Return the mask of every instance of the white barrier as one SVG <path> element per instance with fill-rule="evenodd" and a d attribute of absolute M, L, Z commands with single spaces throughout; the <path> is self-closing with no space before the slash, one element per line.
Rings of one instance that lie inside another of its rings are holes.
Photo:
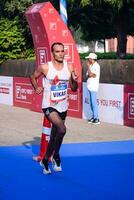
<path fill-rule="evenodd" d="M 111 84 L 100 84 L 100 85 L 98 93 L 98 98 L 97 98 L 99 113 L 99 117 L 102 122 L 106 122 L 123 125 L 123 108 L 124 102 L 123 97 L 124 91 L 124 87 L 123 85 Z M 88 119 L 92 116 L 91 115 L 89 107 L 89 101 L 87 87 L 86 88 L 86 83 L 83 83 L 83 117 L 84 119 Z"/>
<path fill-rule="evenodd" d="M 0 103 L 9 105 L 13 105 L 13 77 L 10 77 L 0 76 Z"/>

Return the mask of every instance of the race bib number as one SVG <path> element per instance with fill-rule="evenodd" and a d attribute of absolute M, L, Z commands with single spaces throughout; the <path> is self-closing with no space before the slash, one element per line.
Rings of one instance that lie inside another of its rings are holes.
<path fill-rule="evenodd" d="M 61 83 L 63 84 L 56 85 L 52 85 L 51 88 L 51 101 L 56 102 L 61 101 L 65 99 L 66 99 L 67 95 L 67 84 L 65 83 Z"/>

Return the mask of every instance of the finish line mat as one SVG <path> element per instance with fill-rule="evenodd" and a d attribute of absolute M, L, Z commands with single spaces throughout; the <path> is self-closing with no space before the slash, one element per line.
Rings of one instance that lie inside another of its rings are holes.
<path fill-rule="evenodd" d="M 0 200 L 49 200 L 57 199 L 58 200 L 129 200 L 134 200 L 134 141 L 121 141 L 119 142 L 107 142 L 91 143 L 69 144 L 63 144 L 61 150 L 63 172 L 57 173 L 54 172 L 50 175 L 43 175 L 41 166 L 32 159 L 33 154 L 37 154 L 39 151 L 39 146 L 26 145 L 22 146 L 0 147 Z"/>

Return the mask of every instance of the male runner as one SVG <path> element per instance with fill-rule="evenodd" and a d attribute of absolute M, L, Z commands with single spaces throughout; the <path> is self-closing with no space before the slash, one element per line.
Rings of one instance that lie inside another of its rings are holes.
<path fill-rule="evenodd" d="M 57 42 L 52 44 L 51 48 L 52 56 L 53 56 L 52 61 L 47 62 L 47 63 L 42 65 L 35 70 L 31 77 L 31 80 L 37 94 L 43 93 L 42 109 L 44 113 L 52 125 L 52 127 L 50 139 L 47 150 L 42 161 L 40 163 L 44 168 L 43 173 L 46 174 L 50 174 L 51 172 L 50 168 L 49 167 L 49 159 L 52 155 L 53 156 L 52 161 L 52 166 L 55 172 L 56 171 L 62 171 L 60 155 L 59 153 L 63 138 L 66 132 L 66 128 L 64 123 L 67 115 L 68 105 L 68 87 L 69 81 L 72 91 L 76 91 L 78 87 L 78 82 L 77 84 L 78 77 L 75 69 L 74 68 L 73 64 L 69 63 L 67 63 L 64 59 L 65 52 L 64 51 L 64 46 L 61 42 Z M 44 83 L 44 88 L 40 87 L 38 84 L 37 79 L 42 75 L 44 75 L 43 79 Z"/>

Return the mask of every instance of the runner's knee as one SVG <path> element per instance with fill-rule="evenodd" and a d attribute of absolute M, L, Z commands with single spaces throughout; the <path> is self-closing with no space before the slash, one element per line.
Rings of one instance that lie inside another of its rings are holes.
<path fill-rule="evenodd" d="M 64 137 L 64 136 L 66 133 L 66 128 L 64 124 L 60 125 L 58 128 L 58 132 L 60 137 Z"/>

